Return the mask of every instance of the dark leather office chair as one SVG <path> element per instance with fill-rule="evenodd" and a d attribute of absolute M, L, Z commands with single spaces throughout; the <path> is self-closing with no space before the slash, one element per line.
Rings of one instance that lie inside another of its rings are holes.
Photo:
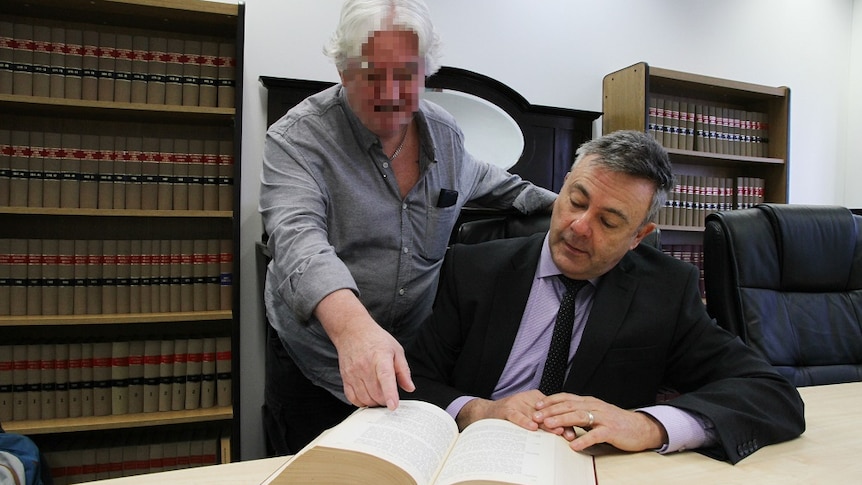
<path fill-rule="evenodd" d="M 523 236 L 527 236 L 535 233 L 548 231 L 551 217 L 549 212 L 529 215 L 517 214 L 510 214 L 465 222 L 456 229 L 455 242 L 467 244 L 472 244 L 495 239 Z M 657 228 L 644 238 L 641 243 L 660 249 L 660 230 Z"/>
<path fill-rule="evenodd" d="M 801 386 L 856 381 L 862 380 L 862 217 L 842 207 L 774 204 L 762 204 L 753 208 L 712 214 L 707 217 L 704 238 L 704 263 L 707 309 L 720 325 L 741 337 L 743 341 L 757 350 L 795 385 Z"/>

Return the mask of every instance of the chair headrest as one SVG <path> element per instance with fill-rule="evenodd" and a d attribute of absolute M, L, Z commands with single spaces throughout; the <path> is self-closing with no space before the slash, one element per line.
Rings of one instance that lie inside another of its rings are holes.
<path fill-rule="evenodd" d="M 775 233 L 779 261 L 781 269 L 780 285 L 783 289 L 799 291 L 826 291 L 847 288 L 857 248 L 858 230 L 854 216 L 847 208 L 835 206 L 818 206 L 770 204 L 756 206 L 766 213 Z"/>

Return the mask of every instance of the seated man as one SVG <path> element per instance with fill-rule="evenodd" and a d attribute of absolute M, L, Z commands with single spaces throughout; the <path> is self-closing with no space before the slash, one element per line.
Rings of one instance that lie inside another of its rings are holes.
<path fill-rule="evenodd" d="M 576 451 L 604 442 L 626 451 L 654 449 L 665 452 L 696 448 L 706 455 L 735 463 L 763 446 L 797 437 L 804 431 L 803 404 L 797 390 L 737 338 L 718 327 L 709 317 L 699 295 L 697 268 L 637 243 L 655 227 L 654 220 L 674 181 L 666 151 L 647 134 L 622 130 L 588 142 L 579 148 L 575 162 L 554 205 L 549 233 L 452 247 L 445 261 L 433 313 L 406 351 L 416 389 L 409 397 L 435 403 L 454 416 L 461 429 L 482 418 L 502 418 L 532 430 L 541 428 L 564 436 Z M 655 405 L 656 396 L 664 386 L 680 392 L 678 397 Z M 562 297 L 569 285 L 560 274 L 584 286 Z M 576 315 L 557 317 L 570 309 L 573 301 Z M 578 437 L 573 427 L 587 430 Z"/>

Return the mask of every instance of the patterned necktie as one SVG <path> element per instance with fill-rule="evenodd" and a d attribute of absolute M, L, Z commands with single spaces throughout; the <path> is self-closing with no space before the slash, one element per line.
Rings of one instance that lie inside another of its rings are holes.
<path fill-rule="evenodd" d="M 561 391 L 566 371 L 573 329 L 575 312 L 575 297 L 579 291 L 588 281 L 571 279 L 562 275 L 558 275 L 567 288 L 563 297 L 557 314 L 547 359 L 544 367 L 539 389 L 544 395 L 550 395 Z"/>

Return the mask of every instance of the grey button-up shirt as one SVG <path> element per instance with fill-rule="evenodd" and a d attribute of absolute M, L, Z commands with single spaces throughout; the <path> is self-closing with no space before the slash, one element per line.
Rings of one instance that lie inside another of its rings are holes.
<path fill-rule="evenodd" d="M 486 162 L 475 159 L 464 150 L 463 135 L 450 114 L 424 99 L 416 116 L 420 135 L 420 179 L 403 199 L 394 173 L 377 137 L 363 126 L 349 107 L 339 84 L 303 101 L 267 130 L 261 182 L 260 209 L 273 258 L 268 268 L 265 287 L 266 318 L 277 331 L 290 355 L 308 378 L 345 401 L 336 350 L 312 311 L 325 296 L 339 289 L 353 289 L 377 323 L 395 336 L 402 344 L 413 336 L 417 327 L 429 314 L 435 296 L 439 270 L 453 226 L 463 205 L 469 201 L 491 208 L 514 208 L 525 213 L 542 210 L 552 203 L 556 195 Z M 457 192 L 457 200 L 448 206 L 440 201 L 441 188 Z"/>

